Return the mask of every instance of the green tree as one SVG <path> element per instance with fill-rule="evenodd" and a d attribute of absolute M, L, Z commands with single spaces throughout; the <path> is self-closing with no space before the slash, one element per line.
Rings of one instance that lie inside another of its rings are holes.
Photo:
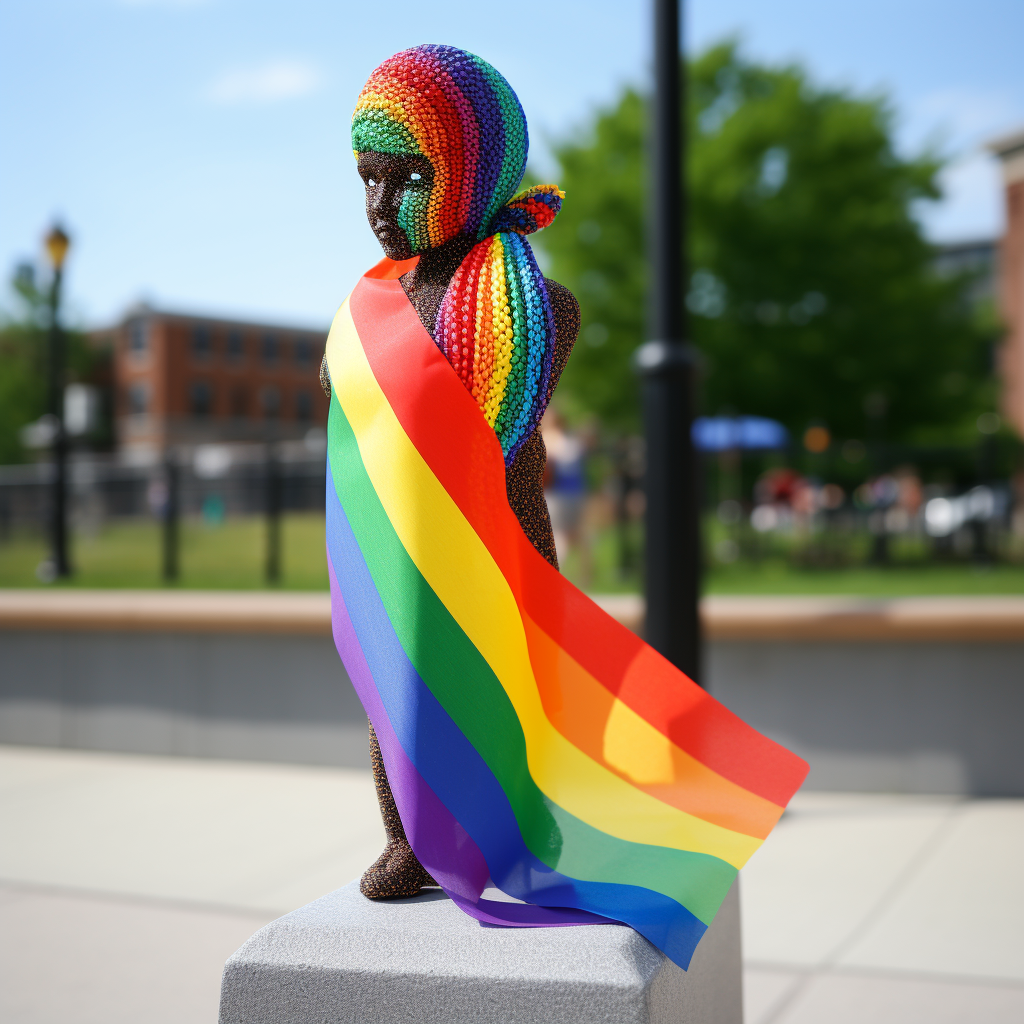
<path fill-rule="evenodd" d="M 29 264 L 22 264 L 15 273 L 12 286 L 19 308 L 17 314 L 0 317 L 0 464 L 22 462 L 28 454 L 20 442 L 20 430 L 47 412 L 47 328 L 49 315 L 47 297 L 37 284 L 34 268 Z M 88 379 L 96 366 L 99 355 L 88 346 L 85 336 L 78 331 L 66 331 L 68 380 Z"/>
<path fill-rule="evenodd" d="M 916 204 L 937 198 L 940 161 L 930 154 L 904 159 L 893 147 L 893 112 L 884 98 L 816 87 L 798 67 L 770 68 L 746 61 L 732 42 L 711 48 L 689 66 L 689 247 L 692 275 L 687 288 L 691 335 L 703 354 L 702 403 L 705 412 L 733 411 L 774 417 L 799 433 L 811 422 L 825 423 L 837 436 L 864 437 L 868 415 L 884 419 L 887 437 L 909 439 L 955 432 L 991 404 L 992 384 L 988 363 L 993 331 L 964 300 L 964 280 L 938 277 L 932 269 L 933 253 L 914 216 Z M 645 154 L 646 103 L 636 91 L 626 90 L 615 106 L 599 113 L 586 132 L 555 149 L 567 198 L 563 214 L 538 240 L 548 259 L 548 272 L 577 292 L 583 312 L 581 339 L 562 380 L 570 402 L 620 429 L 637 428 L 638 391 L 629 359 L 644 337 L 648 272 L 644 236 L 647 189 Z"/>

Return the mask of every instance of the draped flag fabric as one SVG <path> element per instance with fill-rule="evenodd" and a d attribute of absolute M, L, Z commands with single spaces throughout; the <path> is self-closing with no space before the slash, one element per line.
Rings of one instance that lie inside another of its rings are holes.
<path fill-rule="evenodd" d="M 397 278 L 415 263 L 385 260 L 363 277 L 336 315 L 326 346 L 332 391 L 329 425 L 327 536 L 334 635 L 339 652 L 378 736 L 387 774 L 408 839 L 422 864 L 461 908 L 486 923 L 525 926 L 618 922 L 634 927 L 684 969 L 742 867 L 771 830 L 808 771 L 805 762 L 745 724 L 567 581 L 535 551 L 508 504 L 501 445 L 461 381 L 421 324 Z M 511 900 L 482 898 L 492 885 Z"/>

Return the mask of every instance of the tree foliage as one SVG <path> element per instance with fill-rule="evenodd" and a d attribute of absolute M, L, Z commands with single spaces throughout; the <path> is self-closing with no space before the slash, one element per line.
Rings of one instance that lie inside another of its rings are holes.
<path fill-rule="evenodd" d="M 20 430 L 47 412 L 47 330 L 49 314 L 47 298 L 37 283 L 33 267 L 25 263 L 16 270 L 12 284 L 18 306 L 17 314 L 0 318 L 0 465 L 23 461 L 27 454 L 20 441 Z M 96 366 L 97 356 L 79 331 L 66 331 L 66 351 L 68 380 L 86 379 Z"/>
<path fill-rule="evenodd" d="M 712 47 L 689 67 L 688 233 L 690 334 L 703 355 L 702 406 L 707 413 L 727 411 L 771 416 L 800 433 L 811 423 L 823 423 L 841 437 L 865 436 L 867 415 L 883 420 L 888 437 L 911 439 L 955 430 L 991 403 L 989 351 L 992 335 L 964 299 L 964 280 L 939 277 L 933 270 L 933 252 L 914 217 L 916 204 L 937 198 L 940 162 L 930 155 L 902 158 L 893 147 L 893 112 L 884 98 L 816 87 L 798 67 L 767 68 L 744 59 L 733 43 Z M 583 313 L 582 335 L 562 380 L 568 399 L 618 428 L 633 429 L 638 421 L 638 392 L 630 355 L 644 338 L 648 271 L 644 232 L 647 200 L 646 100 L 634 90 L 625 90 L 616 105 L 599 113 L 585 133 L 555 148 L 567 201 L 557 223 L 537 239 L 548 259 L 548 272 L 577 292 Z"/>

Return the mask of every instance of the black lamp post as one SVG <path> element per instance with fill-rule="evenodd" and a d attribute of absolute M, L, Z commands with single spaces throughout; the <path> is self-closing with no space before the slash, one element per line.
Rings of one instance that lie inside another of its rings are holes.
<path fill-rule="evenodd" d="M 652 286 L 650 321 L 651 339 L 639 348 L 636 358 L 642 381 L 646 451 L 645 576 L 647 641 L 694 680 L 700 683 L 701 665 L 699 609 L 699 513 L 697 461 L 691 438 L 694 409 L 694 356 L 686 340 L 684 296 L 688 276 L 685 250 L 686 228 L 683 175 L 685 138 L 681 119 L 683 87 L 680 76 L 680 0 L 654 0 L 654 88 L 651 129 L 652 199 L 650 214 Z"/>
<path fill-rule="evenodd" d="M 279 585 L 281 578 L 281 523 L 283 479 L 274 443 L 271 439 L 266 445 L 265 492 L 267 523 L 267 538 L 265 569 L 265 581 L 271 585 Z"/>
<path fill-rule="evenodd" d="M 165 583 L 173 583 L 178 580 L 180 568 L 179 563 L 180 537 L 179 524 L 180 508 L 181 472 L 173 447 L 168 446 L 164 459 L 165 500 L 162 515 L 162 577 Z"/>
<path fill-rule="evenodd" d="M 51 504 L 51 563 L 54 578 L 65 578 L 71 574 L 68 544 L 67 517 L 67 467 L 68 441 L 64 423 L 63 401 L 65 369 L 65 342 L 58 318 L 63 265 L 71 241 L 59 225 L 55 225 L 46 238 L 45 243 L 53 269 L 53 276 L 50 297 L 50 317 L 48 337 L 48 386 L 49 410 L 54 430 L 53 447 L 54 469 Z"/>

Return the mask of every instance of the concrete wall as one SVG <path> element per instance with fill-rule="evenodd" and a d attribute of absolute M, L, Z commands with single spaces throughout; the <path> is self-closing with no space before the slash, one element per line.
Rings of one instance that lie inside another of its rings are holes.
<path fill-rule="evenodd" d="M 129 752 L 369 767 L 367 721 L 329 636 L 119 631 L 0 631 L 0 742 Z"/>
<path fill-rule="evenodd" d="M 0 743 L 368 767 L 365 718 L 329 636 L 190 631 L 0 629 Z M 812 764 L 807 786 L 815 789 L 1024 795 L 1024 642 L 905 642 L 718 639 L 707 644 L 708 689 L 745 720 L 805 757 Z"/>
<path fill-rule="evenodd" d="M 812 789 L 1024 796 L 1024 643 L 822 641 L 712 641 L 707 652 L 710 692 L 748 722 L 805 758 L 811 766 L 806 786 Z"/>

